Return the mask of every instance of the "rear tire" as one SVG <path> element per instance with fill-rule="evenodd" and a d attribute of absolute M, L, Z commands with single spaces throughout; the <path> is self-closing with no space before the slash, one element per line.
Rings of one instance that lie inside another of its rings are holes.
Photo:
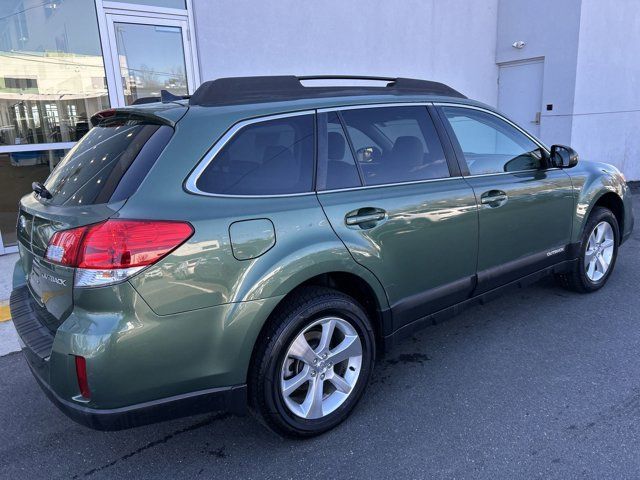
<path fill-rule="evenodd" d="M 602 207 L 595 207 L 589 217 L 585 226 L 580 245 L 578 260 L 569 272 L 557 275 L 558 280 L 563 287 L 581 293 L 591 293 L 603 287 L 613 271 L 617 257 L 619 244 L 619 227 L 616 217 L 609 209 Z"/>
<path fill-rule="evenodd" d="M 352 297 L 326 287 L 303 287 L 276 310 L 255 352 L 248 376 L 250 410 L 266 426 L 278 434 L 289 437 L 303 438 L 315 436 L 333 428 L 347 418 L 363 394 L 371 375 L 376 354 L 374 332 L 363 308 Z"/>

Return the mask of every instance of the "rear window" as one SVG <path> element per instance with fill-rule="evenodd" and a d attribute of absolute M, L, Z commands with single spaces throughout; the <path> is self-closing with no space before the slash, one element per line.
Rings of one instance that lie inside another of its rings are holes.
<path fill-rule="evenodd" d="M 52 195 L 49 204 L 60 205 L 75 205 L 98 204 L 125 199 L 133 194 L 172 136 L 173 130 L 170 126 L 152 124 L 139 120 L 114 118 L 104 121 L 92 129 L 69 152 L 48 178 L 45 185 Z"/>
<path fill-rule="evenodd" d="M 240 195 L 266 195 L 311 192 L 313 184 L 314 156 L 314 116 L 309 114 L 264 121 L 247 126 L 234 136 L 215 157 L 197 180 L 196 185 L 199 190 L 207 193 Z"/>

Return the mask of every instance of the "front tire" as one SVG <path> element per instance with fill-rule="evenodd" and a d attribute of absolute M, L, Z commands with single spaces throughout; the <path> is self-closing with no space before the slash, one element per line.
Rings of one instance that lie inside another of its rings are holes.
<path fill-rule="evenodd" d="M 375 339 L 371 324 L 363 308 L 352 298 L 340 292 L 322 287 L 304 287 L 290 298 L 275 312 L 255 353 L 249 373 L 249 397 L 250 409 L 263 424 L 280 435 L 291 437 L 312 437 L 333 428 L 346 419 L 361 397 L 371 376 L 375 358 Z"/>
<path fill-rule="evenodd" d="M 570 272 L 558 275 L 559 282 L 566 288 L 582 293 L 589 293 L 598 290 L 604 286 L 613 271 L 617 257 L 619 244 L 619 227 L 616 217 L 609 209 L 602 207 L 595 207 L 587 220 L 581 241 L 578 261 Z"/>

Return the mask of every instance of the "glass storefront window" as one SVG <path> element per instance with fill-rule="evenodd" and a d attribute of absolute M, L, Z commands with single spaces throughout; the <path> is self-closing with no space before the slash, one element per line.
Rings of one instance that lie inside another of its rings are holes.
<path fill-rule="evenodd" d="M 89 117 L 96 112 L 109 107 L 104 65 L 100 43 L 95 5 L 92 0 L 0 0 L 0 146 L 77 141 L 89 130 Z"/>
<path fill-rule="evenodd" d="M 17 205 L 20 198 L 31 191 L 31 183 L 35 181 L 43 182 L 66 153 L 66 150 L 49 150 L 43 151 L 16 152 L 0 154 L 0 235 L 5 246 L 16 244 L 16 233 Z"/>
<path fill-rule="evenodd" d="M 94 113 L 110 107 L 94 0 L 0 0 L 0 146 L 6 153 L 0 153 L 0 237 L 5 247 L 16 243 L 15 226 L 19 199 L 31 191 L 31 183 L 35 181 L 43 182 L 65 153 L 62 149 L 25 151 L 25 145 L 76 142 L 90 129 L 89 119 Z"/>

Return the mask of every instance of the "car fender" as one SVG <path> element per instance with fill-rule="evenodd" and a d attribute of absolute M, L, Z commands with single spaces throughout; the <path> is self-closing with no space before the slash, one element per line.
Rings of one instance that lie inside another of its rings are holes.
<path fill-rule="evenodd" d="M 608 164 L 592 162 L 581 162 L 576 168 L 569 171 L 576 194 L 576 206 L 573 220 L 572 243 L 580 243 L 586 223 L 594 207 L 603 196 L 608 193 L 614 193 L 623 201 L 626 218 L 631 209 L 629 194 L 629 190 L 624 178 L 616 168 Z"/>

